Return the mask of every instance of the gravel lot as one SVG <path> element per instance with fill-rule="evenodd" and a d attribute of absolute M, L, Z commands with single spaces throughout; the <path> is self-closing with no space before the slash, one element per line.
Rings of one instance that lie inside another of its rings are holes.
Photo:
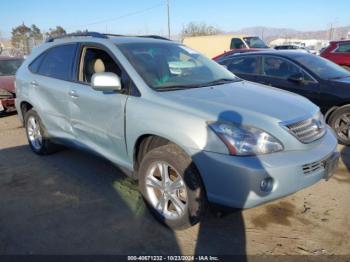
<path fill-rule="evenodd" d="M 277 254 L 343 254 L 350 255 L 350 173 L 350 149 L 340 147 L 343 161 L 337 174 L 328 182 L 320 182 L 314 186 L 291 196 L 260 207 L 219 217 L 215 212 L 211 212 L 202 223 L 186 231 L 174 232 L 162 226 L 156 222 L 145 207 L 136 189 L 136 185 L 128 179 L 114 166 L 107 161 L 83 152 L 69 149 L 50 156 L 40 157 L 32 153 L 27 145 L 24 131 L 16 115 L 0 117 L 0 254 L 170 254 Z"/>

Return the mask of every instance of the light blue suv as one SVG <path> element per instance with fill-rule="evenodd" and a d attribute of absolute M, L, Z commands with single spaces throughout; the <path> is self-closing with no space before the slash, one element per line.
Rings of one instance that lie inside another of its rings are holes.
<path fill-rule="evenodd" d="M 127 174 L 138 180 L 140 190 L 146 202 L 157 218 L 172 228 L 186 228 L 199 221 L 208 202 L 236 208 L 250 208 L 286 196 L 331 176 L 338 162 L 337 141 L 332 131 L 325 123 L 319 108 L 303 97 L 287 92 L 241 80 L 223 67 L 181 44 L 154 36 L 140 37 L 113 36 L 96 33 L 84 33 L 49 40 L 33 52 L 19 69 L 16 79 L 17 96 L 16 105 L 19 115 L 25 126 L 30 146 L 35 153 L 43 155 L 56 151 L 59 145 L 75 146 L 95 152 L 121 167 Z"/>

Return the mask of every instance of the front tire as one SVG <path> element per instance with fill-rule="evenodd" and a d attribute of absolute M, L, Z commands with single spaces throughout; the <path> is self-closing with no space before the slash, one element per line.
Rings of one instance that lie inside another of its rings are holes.
<path fill-rule="evenodd" d="M 337 136 L 338 141 L 342 144 L 348 146 L 350 146 L 350 107 L 345 107 L 337 110 L 333 113 L 329 121 L 330 125 L 335 132 Z"/>
<path fill-rule="evenodd" d="M 173 144 L 169 144 L 154 149 L 148 152 L 141 162 L 139 173 L 139 184 L 140 190 L 144 197 L 146 204 L 157 219 L 172 229 L 185 229 L 198 223 L 203 215 L 206 208 L 206 199 L 203 185 L 197 170 L 192 162 L 191 158 L 177 146 Z"/>
<path fill-rule="evenodd" d="M 35 110 L 31 109 L 25 115 L 25 126 L 28 142 L 32 151 L 39 155 L 46 155 L 55 152 L 59 149 L 59 146 L 51 142 L 49 138 L 46 130 L 39 116 Z"/>

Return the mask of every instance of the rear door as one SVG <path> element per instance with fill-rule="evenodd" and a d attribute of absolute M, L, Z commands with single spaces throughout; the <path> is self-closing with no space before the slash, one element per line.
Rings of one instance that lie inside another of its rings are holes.
<path fill-rule="evenodd" d="M 69 106 L 71 114 L 71 123 L 77 144 L 88 148 L 99 153 L 114 162 L 121 163 L 127 158 L 124 129 L 125 127 L 125 111 L 124 111 L 128 96 L 128 89 L 129 79 L 118 63 L 116 59 L 108 49 L 99 45 L 87 44 L 81 45 L 76 75 L 77 81 L 68 91 L 69 97 Z M 120 92 L 103 92 L 93 90 L 91 86 L 91 79 L 94 73 L 112 72 L 121 77 L 123 90 Z"/>
<path fill-rule="evenodd" d="M 260 56 L 251 56 L 237 55 L 227 59 L 222 62 L 220 62 L 220 64 L 225 65 L 227 69 L 239 77 L 245 80 L 250 81 L 255 81 L 259 71 L 260 60 Z"/>
<path fill-rule="evenodd" d="M 71 44 L 65 44 L 56 46 L 49 49 L 42 54 L 29 65 L 29 69 L 32 73 L 29 83 L 31 92 L 31 98 L 35 107 L 44 123 L 50 134 L 56 137 L 72 139 L 72 131 L 69 119 L 70 117 L 69 107 L 67 107 L 68 97 L 67 99 L 67 94 L 72 84 L 74 59 L 76 54 L 77 44 L 73 43 Z"/>

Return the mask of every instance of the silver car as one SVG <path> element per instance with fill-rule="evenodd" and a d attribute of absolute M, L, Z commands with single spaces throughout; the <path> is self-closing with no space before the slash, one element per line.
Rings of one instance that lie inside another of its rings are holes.
<path fill-rule="evenodd" d="M 79 147 L 101 155 L 119 166 L 129 175 L 138 180 L 140 190 L 147 204 L 158 219 L 173 228 L 186 228 L 198 222 L 203 215 L 208 202 L 236 208 L 250 208 L 286 196 L 331 176 L 338 162 L 337 141 L 331 129 L 326 125 L 318 107 L 303 97 L 287 92 L 241 80 L 223 67 L 181 44 L 154 36 L 140 37 L 109 36 L 97 33 L 83 33 L 49 40 L 33 52 L 19 69 L 16 79 L 17 94 L 16 105 L 19 115 L 25 126 L 30 147 L 36 153 L 42 155 L 54 152 L 62 145 Z"/>

